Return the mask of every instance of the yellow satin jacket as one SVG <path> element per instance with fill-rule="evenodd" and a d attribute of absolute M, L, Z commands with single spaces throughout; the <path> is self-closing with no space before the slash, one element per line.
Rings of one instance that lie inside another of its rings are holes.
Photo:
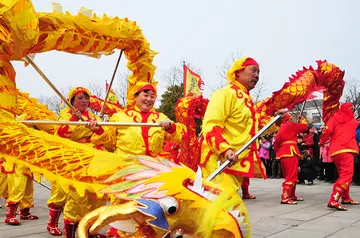
<path fill-rule="evenodd" d="M 260 127 L 264 126 L 271 118 L 270 117 L 260 118 L 260 114 L 256 113 L 254 105 L 247 89 L 237 81 L 233 81 L 223 88 L 216 91 L 212 94 L 204 116 L 203 125 L 202 129 L 204 138 L 201 148 L 201 165 L 203 168 L 205 178 L 218 167 L 218 161 L 222 159 L 223 155 L 228 149 L 232 149 L 236 152 L 258 132 Z M 231 167 L 224 170 L 225 173 L 237 176 L 250 177 L 256 177 L 261 176 L 266 177 L 265 169 L 261 161 L 258 156 L 258 140 L 249 146 L 244 152 L 239 155 L 239 162 Z M 277 129 L 275 125 L 266 131 L 269 133 Z"/>
<path fill-rule="evenodd" d="M 82 125 L 81 126 L 73 125 L 62 125 L 56 130 L 55 134 L 63 138 L 67 138 L 73 141 L 91 146 L 99 150 L 107 151 L 105 147 L 94 143 L 104 132 L 108 130 L 108 128 L 102 128 L 95 132 L 94 132 Z M 81 121 L 77 118 L 72 116 L 72 112 L 70 108 L 65 108 L 60 112 L 59 121 Z M 101 121 L 100 117 L 95 115 L 89 111 L 85 111 L 82 115 L 86 122 L 92 120 Z"/>
<path fill-rule="evenodd" d="M 144 155 L 155 156 L 162 152 L 166 140 L 176 143 L 180 143 L 186 131 L 186 127 L 182 124 L 178 123 L 174 123 L 173 127 L 166 131 L 159 127 L 145 127 L 111 126 L 103 135 L 99 136 L 93 140 L 95 144 L 105 144 L 107 148 L 112 146 L 115 151 L 115 153 L 121 156 L 136 155 Z M 109 122 L 116 122 L 157 123 L 165 120 L 169 120 L 164 114 L 153 111 L 146 113 L 140 111 L 138 107 L 135 106 L 124 110 L 115 114 L 110 118 Z"/>

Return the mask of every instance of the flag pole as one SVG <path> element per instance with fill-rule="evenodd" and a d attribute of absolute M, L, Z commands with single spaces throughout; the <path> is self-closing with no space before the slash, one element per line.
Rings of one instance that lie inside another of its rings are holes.
<path fill-rule="evenodd" d="M 186 97 L 186 65 L 184 60 L 183 63 L 183 91 L 184 89 L 183 94 L 184 96 L 182 97 Z"/>
<path fill-rule="evenodd" d="M 300 121 L 300 117 L 301 117 L 303 112 L 305 108 L 306 102 L 306 100 L 305 100 L 302 105 L 299 115 L 298 123 L 300 123 L 301 119 Z"/>
<path fill-rule="evenodd" d="M 119 65 L 123 52 L 123 50 L 121 50 L 116 64 L 115 67 L 110 83 L 108 87 L 108 89 L 103 103 L 100 111 L 100 118 L 103 120 L 105 105 L 106 107 L 106 102 L 108 98 L 110 91 L 111 90 L 114 79 Z"/>
<path fill-rule="evenodd" d="M 73 111 L 77 110 L 71 105 L 71 104 L 59 91 L 52 83 L 47 77 L 40 69 L 35 63 L 29 56 L 25 56 L 25 58 L 39 74 L 47 83 L 55 92 L 68 107 Z M 81 121 L 85 121 L 81 116 Z"/>

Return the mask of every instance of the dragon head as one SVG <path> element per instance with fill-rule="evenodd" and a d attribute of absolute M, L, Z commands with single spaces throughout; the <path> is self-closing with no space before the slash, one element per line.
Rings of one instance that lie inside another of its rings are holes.
<path fill-rule="evenodd" d="M 224 187 L 202 179 L 201 169 L 199 168 L 197 173 L 185 166 L 176 164 L 159 157 L 155 158 L 144 156 L 137 156 L 135 157 L 127 158 L 129 165 L 122 169 L 112 176 L 107 179 L 104 183 L 113 183 L 109 186 L 99 192 L 101 192 L 116 197 L 114 198 L 136 201 L 136 211 L 146 216 L 146 222 L 153 230 L 156 234 L 156 237 L 181 237 L 186 234 L 191 236 L 208 237 L 247 237 L 250 233 L 250 226 L 247 222 L 247 212 L 240 197 L 235 190 L 231 187 L 230 183 Z M 116 228 L 121 230 L 125 224 L 122 220 L 120 225 L 115 223 L 111 224 Z"/>

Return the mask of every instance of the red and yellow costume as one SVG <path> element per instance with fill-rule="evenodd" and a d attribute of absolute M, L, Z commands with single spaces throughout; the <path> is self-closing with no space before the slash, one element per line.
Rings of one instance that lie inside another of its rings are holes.
<path fill-rule="evenodd" d="M 228 71 L 227 75 L 229 82 L 226 87 L 216 91 L 212 94 L 204 116 L 202 131 L 204 138 L 201 148 L 201 160 L 200 165 L 202 168 L 204 178 L 207 177 L 218 168 L 218 161 L 221 160 L 226 151 L 230 149 L 235 151 L 239 149 L 255 135 L 258 131 L 267 121 L 256 113 L 253 102 L 248 90 L 241 84 L 235 80 L 235 72 L 243 69 L 249 65 L 257 64 L 252 58 L 242 58 L 234 62 L 233 68 Z M 257 148 L 257 142 L 250 145 L 243 153 L 239 155 L 239 162 L 231 167 L 227 168 L 215 178 L 215 182 L 220 183 L 226 175 L 238 189 L 241 187 L 243 177 L 250 177 L 261 176 L 266 177 L 265 169 L 261 161 L 258 157 Z"/>
<path fill-rule="evenodd" d="M 33 180 L 32 173 L 25 167 L 21 165 L 15 165 L 10 162 L 5 160 L 1 167 L 1 172 L 5 174 L 1 176 L 5 183 L 1 185 L 1 190 L 5 191 L 7 188 L 8 196 L 6 201 L 6 205 L 8 208 L 6 215 L 5 222 L 10 225 L 19 225 L 20 221 L 16 219 L 16 211 L 19 206 L 20 212 L 20 220 L 35 220 L 39 218 L 29 213 L 30 208 L 34 207 L 33 198 L 34 193 Z M 29 115 L 23 114 L 17 118 L 18 120 L 27 119 Z"/>
<path fill-rule="evenodd" d="M 7 199 L 6 198 L 8 197 L 7 192 L 8 188 L 7 183 L 7 176 L 4 172 L 3 174 L 0 170 L 0 199 L 3 198 Z M 1 164 L 1 160 L 0 162 Z"/>
<path fill-rule="evenodd" d="M 159 127 L 135 127 L 114 126 L 110 128 L 102 135 L 97 138 L 98 143 L 111 147 L 111 145 L 116 148 L 114 152 L 122 157 L 126 157 L 130 155 L 142 155 L 155 156 L 160 154 L 163 150 L 166 141 L 172 142 L 177 144 L 181 143 L 183 137 L 186 132 L 186 129 L 184 125 L 179 123 L 174 123 L 170 129 L 166 131 Z M 139 92 L 149 89 L 156 93 L 156 84 L 154 83 L 138 82 L 135 86 L 129 89 L 128 94 L 128 100 L 131 104 L 126 107 L 123 111 L 113 114 L 109 121 L 112 122 L 123 122 L 146 123 L 157 123 L 161 121 L 169 120 L 167 116 L 162 113 L 152 110 L 148 112 L 143 112 L 134 104 L 134 95 Z M 110 236 L 119 237 L 121 234 L 114 228 L 110 228 L 108 235 Z"/>
<path fill-rule="evenodd" d="M 98 199 L 95 194 L 87 194 L 82 197 L 71 188 L 68 194 L 60 187 L 56 186 L 58 185 L 53 183 L 52 187 L 51 196 L 47 203 L 50 209 L 49 217 L 49 221 L 47 229 L 51 235 L 60 235 L 61 233 L 57 226 L 58 220 L 62 210 L 64 210 L 65 237 L 72 237 L 75 233 L 76 227 L 82 218 L 84 216 L 89 212 L 105 204 L 105 202 Z M 106 150 L 99 146 L 95 146 L 91 142 L 94 138 L 101 135 L 104 131 L 100 126 L 99 130 L 94 132 L 84 126 L 66 125 L 62 125 L 56 130 L 55 134 L 63 138 L 67 138 L 73 141 L 93 147 L 100 150 Z M 65 108 L 60 113 L 59 121 L 79 121 L 78 117 L 72 115 L 73 113 L 70 108 Z M 68 100 L 69 100 L 78 94 L 83 93 L 90 95 L 90 93 L 88 89 L 81 87 L 70 89 Z M 87 121 L 101 121 L 99 117 L 88 111 L 82 112 L 82 117 Z"/>
<path fill-rule="evenodd" d="M 301 154 L 300 153 L 297 144 L 297 135 L 304 132 L 309 129 L 306 120 L 302 117 L 300 123 L 294 122 L 289 114 L 285 114 L 282 119 L 282 123 L 278 132 L 275 139 L 274 148 L 276 155 L 276 159 L 280 159 L 281 166 L 285 180 L 282 185 L 283 189 L 281 203 L 286 204 L 295 204 L 303 199 L 296 197 L 295 193 L 298 176 L 298 159 Z"/>
<path fill-rule="evenodd" d="M 333 159 L 336 166 L 339 177 L 333 187 L 333 191 L 331 195 L 328 207 L 334 208 L 340 210 L 346 210 L 338 202 L 341 196 L 343 204 L 347 204 L 358 205 L 359 203 L 352 200 L 349 194 L 350 186 L 354 171 L 354 155 L 358 155 L 358 146 L 356 140 L 356 128 L 358 127 L 358 123 L 354 116 L 353 109 L 352 111 L 353 103 L 348 102 L 341 105 L 340 109 L 334 116 L 330 118 L 320 139 L 320 144 L 324 144 L 330 139 L 329 151 L 330 149 L 330 155 Z"/>

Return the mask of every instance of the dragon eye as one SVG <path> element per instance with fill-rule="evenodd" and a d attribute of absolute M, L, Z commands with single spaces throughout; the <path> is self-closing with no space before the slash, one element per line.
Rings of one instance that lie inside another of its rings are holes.
<path fill-rule="evenodd" d="M 176 213 L 178 213 L 177 212 L 179 208 L 179 204 L 177 200 L 173 197 L 164 197 L 166 198 L 159 199 L 159 202 L 162 207 L 164 210 L 168 215 L 172 215 Z"/>

